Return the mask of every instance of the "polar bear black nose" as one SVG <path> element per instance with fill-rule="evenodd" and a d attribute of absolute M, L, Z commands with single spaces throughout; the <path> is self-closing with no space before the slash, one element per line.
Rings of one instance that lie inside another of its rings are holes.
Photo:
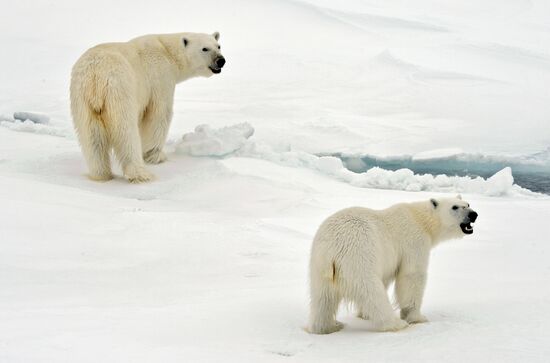
<path fill-rule="evenodd" d="M 475 222 L 476 218 L 477 220 L 478 214 L 474 211 L 470 212 L 469 211 L 468 218 L 469 218 L 471 222 Z"/>
<path fill-rule="evenodd" d="M 226 62 L 224 57 L 219 57 L 221 58 L 217 58 L 215 62 L 217 67 L 222 68 Z"/>

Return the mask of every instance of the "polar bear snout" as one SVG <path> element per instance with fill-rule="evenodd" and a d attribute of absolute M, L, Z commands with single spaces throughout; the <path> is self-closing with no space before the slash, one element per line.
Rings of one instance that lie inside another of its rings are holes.
<path fill-rule="evenodd" d="M 473 232 L 473 228 L 471 224 L 475 222 L 478 216 L 478 213 L 472 210 L 470 210 L 464 219 L 460 226 L 461 229 L 464 234 L 472 234 Z"/>
<path fill-rule="evenodd" d="M 218 58 L 215 61 L 215 63 L 218 68 L 222 68 L 226 62 L 225 58 L 222 56 Z"/>
<path fill-rule="evenodd" d="M 222 69 L 226 62 L 225 58 L 224 57 L 220 55 L 214 59 L 212 65 L 209 67 L 212 72 L 216 74 L 220 73 Z"/>

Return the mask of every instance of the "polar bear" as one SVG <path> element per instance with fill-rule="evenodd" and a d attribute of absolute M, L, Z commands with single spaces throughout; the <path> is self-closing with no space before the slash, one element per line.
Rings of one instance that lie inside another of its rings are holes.
<path fill-rule="evenodd" d="M 194 33 L 183 33 L 142 36 L 124 43 L 113 43 L 101 44 L 90 49 L 81 56 L 72 69 L 70 90 L 71 108 L 74 124 L 89 171 L 89 178 L 100 181 L 112 179 L 110 160 L 111 148 L 120 163 L 125 177 L 128 181 L 136 183 L 149 181 L 154 177 L 145 167 L 144 162 L 155 164 L 165 161 L 166 157 L 162 150 L 166 139 L 172 115 L 174 93 L 176 84 L 194 77 L 209 77 L 220 72 L 225 63 L 218 41 L 220 34 L 216 32 L 212 34 Z"/>
<path fill-rule="evenodd" d="M 308 332 L 318 334 L 327 334 L 340 330 L 343 325 L 335 319 L 339 304 L 343 300 L 354 305 L 358 310 L 359 317 L 372 320 L 376 331 L 396 331 L 404 328 L 410 323 L 420 323 L 428 321 L 421 313 L 421 308 L 427 273 L 430 250 L 441 241 L 460 237 L 474 233 L 471 223 L 476 221 L 477 213 L 459 197 L 398 204 L 382 210 L 353 207 L 339 211 L 324 221 L 318 229 L 312 245 L 310 265 L 310 280 L 311 308 Z M 386 289 L 395 280 L 395 296 L 400 308 L 400 318 L 395 316 Z"/>

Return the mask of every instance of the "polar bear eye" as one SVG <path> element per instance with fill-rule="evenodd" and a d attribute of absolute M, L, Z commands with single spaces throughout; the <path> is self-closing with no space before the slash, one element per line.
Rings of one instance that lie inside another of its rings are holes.
<path fill-rule="evenodd" d="M 221 49 L 221 47 L 222 46 L 218 45 L 218 49 Z"/>
<path fill-rule="evenodd" d="M 454 210 L 457 210 L 459 207 L 455 205 L 451 208 Z"/>
<path fill-rule="evenodd" d="M 209 49 L 207 48 L 203 48 L 202 51 L 205 52 L 209 51 Z"/>

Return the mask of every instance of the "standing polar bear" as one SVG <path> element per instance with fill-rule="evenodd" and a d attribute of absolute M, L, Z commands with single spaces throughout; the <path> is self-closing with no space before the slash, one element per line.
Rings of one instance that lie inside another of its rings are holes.
<path fill-rule="evenodd" d="M 211 35 L 199 33 L 184 33 L 142 36 L 124 43 L 113 43 L 101 44 L 86 51 L 73 67 L 70 88 L 71 108 L 74 124 L 89 171 L 90 178 L 99 181 L 112 179 L 110 160 L 111 148 L 120 163 L 125 177 L 128 181 L 136 183 L 149 181 L 154 177 L 145 167 L 144 162 L 155 164 L 165 161 L 166 157 L 162 150 L 166 139 L 172 116 L 174 92 L 176 84 L 193 77 L 209 77 L 220 72 L 225 63 L 218 44 L 219 36 L 218 32 Z"/>
<path fill-rule="evenodd" d="M 358 207 L 349 208 L 338 212 L 324 221 L 317 232 L 313 242 L 310 261 L 311 305 L 309 332 L 317 334 L 327 334 L 340 330 L 343 325 L 335 320 L 340 301 L 345 300 L 358 308 L 358 317 L 373 320 L 375 329 L 379 331 L 393 331 L 403 329 L 410 323 L 420 323 L 428 321 L 420 312 L 425 287 L 430 250 L 439 242 L 473 233 L 471 223 L 476 221 L 477 213 L 459 196 L 452 198 L 398 204 L 384 210 L 374 210 Z M 401 318 L 395 317 L 386 289 L 395 280 L 395 296 L 401 310 Z"/>

